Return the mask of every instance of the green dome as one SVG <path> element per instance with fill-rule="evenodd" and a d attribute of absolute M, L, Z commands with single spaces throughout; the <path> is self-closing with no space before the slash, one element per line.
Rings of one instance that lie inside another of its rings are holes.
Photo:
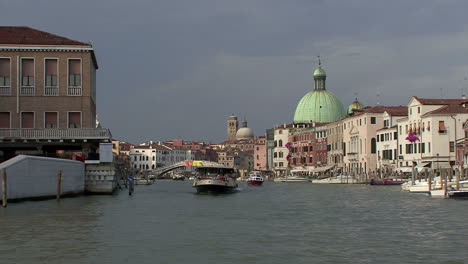
<path fill-rule="evenodd" d="M 299 102 L 296 109 L 294 117 L 294 122 L 298 123 L 315 122 L 334 122 L 340 120 L 345 117 L 345 113 L 344 108 L 342 104 L 338 98 L 332 93 L 326 90 L 314 90 L 314 91 L 307 93 Z"/>
<path fill-rule="evenodd" d="M 351 114 L 353 111 L 353 109 L 362 109 L 365 107 L 356 99 L 348 108 L 348 114 Z"/>
<path fill-rule="evenodd" d="M 322 66 L 318 66 L 315 70 L 313 76 L 316 77 L 326 77 L 326 73 L 325 72 L 321 67 Z"/>

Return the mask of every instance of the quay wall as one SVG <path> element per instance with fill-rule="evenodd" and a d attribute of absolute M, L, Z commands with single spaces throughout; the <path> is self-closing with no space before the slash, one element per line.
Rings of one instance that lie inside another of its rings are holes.
<path fill-rule="evenodd" d="M 53 158 L 19 155 L 0 164 L 0 173 L 5 167 L 7 175 L 7 200 L 26 199 L 52 197 L 56 195 L 57 191 L 58 173 L 62 171 L 61 195 L 72 194 L 79 194 L 84 193 L 85 187 L 85 163 L 77 161 Z M 0 182 L 2 181 L 0 176 Z"/>

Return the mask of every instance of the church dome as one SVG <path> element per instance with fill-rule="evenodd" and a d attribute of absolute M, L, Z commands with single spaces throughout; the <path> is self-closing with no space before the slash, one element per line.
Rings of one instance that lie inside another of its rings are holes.
<path fill-rule="evenodd" d="M 342 119 L 345 115 L 344 107 L 338 98 L 332 93 L 326 90 L 316 90 L 306 94 L 299 102 L 296 109 L 294 116 L 294 122 L 298 123 L 319 122 L 334 122 Z"/>
<path fill-rule="evenodd" d="M 294 122 L 297 123 L 322 122 L 334 122 L 340 120 L 345 117 L 345 111 L 343 106 L 339 99 L 332 93 L 326 90 L 326 72 L 322 69 L 320 57 L 318 61 L 319 65 L 314 72 L 314 90 L 306 94 L 298 103 L 294 116 Z"/>
<path fill-rule="evenodd" d="M 325 72 L 320 65 L 315 69 L 313 76 L 316 77 L 326 77 L 326 73 Z"/>
<path fill-rule="evenodd" d="M 361 104 L 357 99 L 356 97 L 356 100 L 349 105 L 348 110 L 348 114 L 351 114 L 353 111 L 353 109 L 363 109 L 364 107 L 365 106 Z"/>
<path fill-rule="evenodd" d="M 236 134 L 236 139 L 239 140 L 249 140 L 254 138 L 254 134 L 252 129 L 248 127 L 247 126 L 247 122 L 248 121 L 244 120 L 242 122 L 242 128 L 239 129 Z"/>

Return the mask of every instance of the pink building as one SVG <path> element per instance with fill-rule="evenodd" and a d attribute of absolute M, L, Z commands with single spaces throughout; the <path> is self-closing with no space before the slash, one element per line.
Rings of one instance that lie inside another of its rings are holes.
<path fill-rule="evenodd" d="M 254 170 L 267 170 L 267 161 L 266 144 L 266 140 L 265 136 L 262 136 L 257 138 L 254 146 Z"/>

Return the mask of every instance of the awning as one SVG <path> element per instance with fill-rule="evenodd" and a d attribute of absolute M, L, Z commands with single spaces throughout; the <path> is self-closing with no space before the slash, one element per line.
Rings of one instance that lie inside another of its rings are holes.
<path fill-rule="evenodd" d="M 412 167 L 397 167 L 399 168 L 394 168 L 395 171 L 400 172 L 400 171 L 404 173 L 409 173 L 407 172 L 411 173 L 412 171 Z"/>
<path fill-rule="evenodd" d="M 423 170 L 428 169 L 428 167 L 431 162 L 421 162 L 415 167 L 418 172 L 425 171 Z"/>
<path fill-rule="evenodd" d="M 316 173 L 317 172 L 325 172 L 333 168 L 335 166 L 333 165 L 329 165 L 331 166 L 326 166 L 318 167 L 312 170 L 312 172 Z"/>
<path fill-rule="evenodd" d="M 439 161 L 441 162 L 434 161 L 432 164 L 432 169 L 448 169 L 452 168 L 449 162 L 445 161 Z"/>

